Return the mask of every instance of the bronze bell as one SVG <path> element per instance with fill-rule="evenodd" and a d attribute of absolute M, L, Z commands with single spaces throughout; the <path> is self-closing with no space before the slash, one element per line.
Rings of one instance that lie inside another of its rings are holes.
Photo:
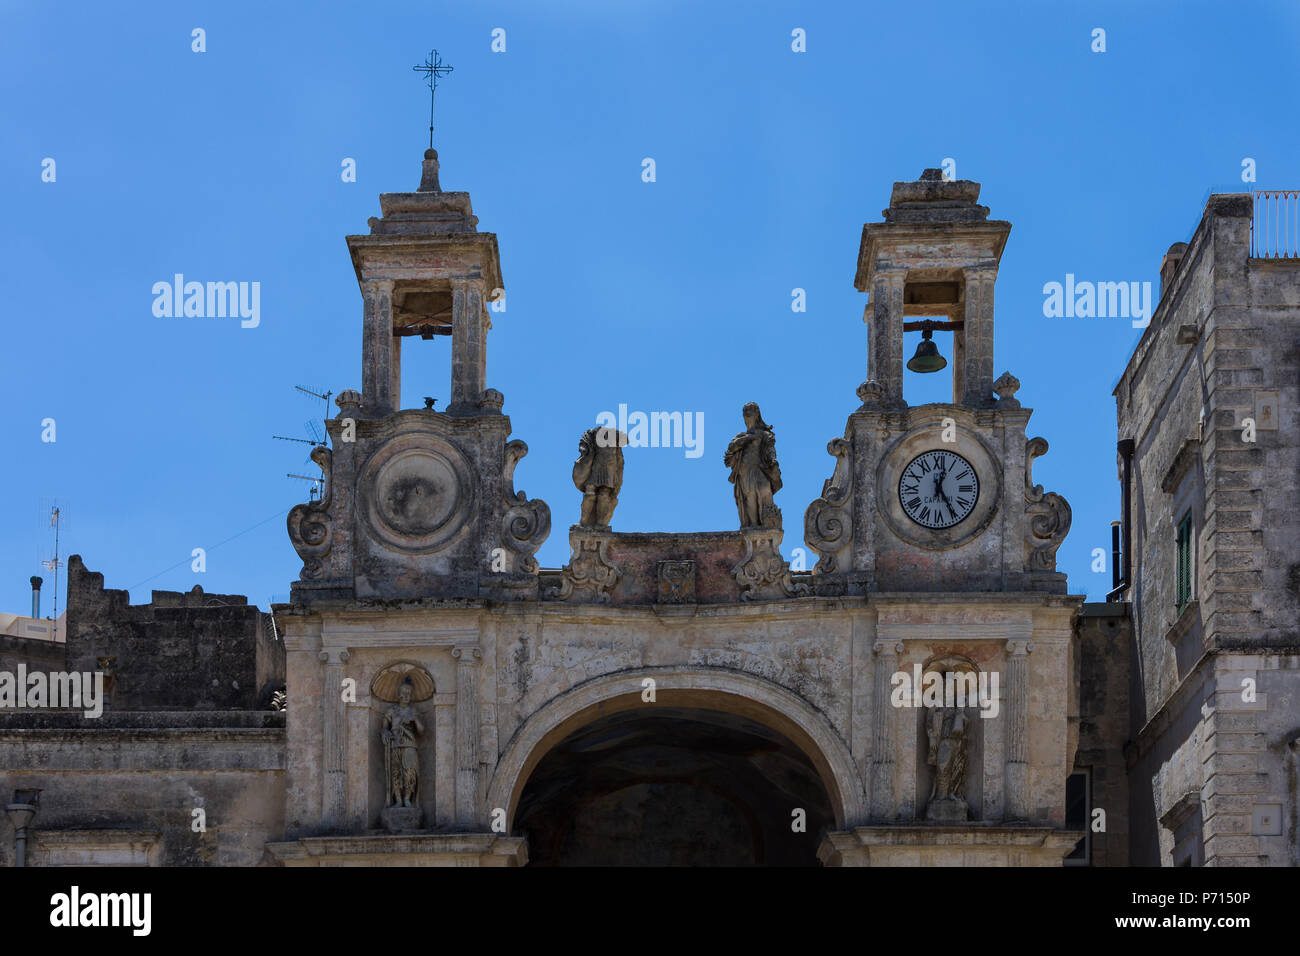
<path fill-rule="evenodd" d="M 906 367 L 913 372 L 922 373 L 928 373 L 937 372 L 945 368 L 947 364 L 946 359 L 940 355 L 937 345 L 931 340 L 933 332 L 932 323 L 926 322 L 922 328 L 923 339 L 919 344 L 913 357 L 907 362 Z"/>

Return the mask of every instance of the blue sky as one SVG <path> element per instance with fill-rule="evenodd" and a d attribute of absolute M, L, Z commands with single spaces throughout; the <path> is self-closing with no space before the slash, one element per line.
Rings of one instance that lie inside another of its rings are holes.
<path fill-rule="evenodd" d="M 580 497 L 568 478 L 579 434 L 605 409 L 702 411 L 705 453 L 689 460 L 681 449 L 630 450 L 615 530 L 710 530 L 736 527 L 736 512 L 721 455 L 751 399 L 775 428 L 784 478 L 785 552 L 801 545 L 802 513 L 833 469 L 825 442 L 841 434 L 866 371 L 865 297 L 852 287 L 861 224 L 879 219 L 893 184 L 953 157 L 958 176 L 983 183 L 981 201 L 1013 226 L 998 279 L 996 369 L 1019 376 L 1032 433 L 1050 441 L 1034 478 L 1072 503 L 1073 529 L 1058 557 L 1074 591 L 1101 600 L 1111 578 L 1088 567 L 1117 513 L 1113 387 L 1139 334 L 1126 319 L 1045 319 L 1042 285 L 1065 278 L 1153 282 L 1166 247 L 1191 235 L 1210 192 L 1243 191 L 1241 160 L 1256 160 L 1259 189 L 1300 186 L 1300 128 L 1294 123 L 1299 9 L 1288 3 L 994 3 L 921 7 L 903 3 L 319 3 L 289 7 L 260 3 L 0 3 L 0 68 L 6 99 L 5 149 L 0 150 L 0 260 L 5 264 L 3 465 L 0 474 L 0 611 L 26 611 L 29 579 L 54 544 L 41 510 L 57 499 L 68 519 L 62 545 L 141 603 L 153 588 L 243 593 L 260 605 L 286 593 L 300 566 L 285 533 L 283 513 L 306 496 L 306 448 L 270 438 L 301 433 L 319 408 L 292 387 L 360 388 L 361 302 L 343 236 L 366 231 L 380 192 L 414 190 L 427 137 L 427 91 L 411 68 L 435 45 L 456 71 L 440 86 L 437 136 L 444 188 L 470 191 L 482 230 L 498 233 L 508 304 L 489 337 L 488 384 L 503 392 L 515 435 L 530 445 L 515 485 L 551 504 L 554 530 L 539 556 L 544 567 L 563 564 Z M 261 282 L 261 325 L 243 330 L 237 320 L 155 318 L 151 286 L 179 271 L 194 279 Z M 405 405 L 449 393 L 449 340 L 410 341 L 404 355 Z M 912 403 L 945 397 L 948 374 L 929 383 L 907 383 Z M 207 548 L 207 573 L 190 571 L 192 548 Z M 642 158 L 656 159 L 657 182 L 641 182 Z M 791 52 L 792 29 L 807 31 L 807 53 Z M 793 288 L 806 289 L 807 312 L 791 313 Z M 191 52 L 192 28 L 206 30 L 206 53 Z M 357 182 L 341 181 L 343 158 L 357 160 Z M 1095 27 L 1106 29 L 1106 53 L 1090 51 Z M 56 160 L 56 182 L 41 182 L 43 158 Z M 41 442 L 44 418 L 56 419 L 56 442 Z M 496 27 L 506 30 L 506 53 L 490 50 Z"/>

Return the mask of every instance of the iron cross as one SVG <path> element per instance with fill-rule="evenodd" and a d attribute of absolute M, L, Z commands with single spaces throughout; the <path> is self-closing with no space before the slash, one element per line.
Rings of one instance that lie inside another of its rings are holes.
<path fill-rule="evenodd" d="M 430 148 L 433 149 L 434 111 L 434 102 L 438 77 L 453 72 L 453 67 L 442 62 L 436 48 L 428 55 L 424 64 L 413 66 L 413 70 L 425 74 L 431 95 L 430 118 Z"/>

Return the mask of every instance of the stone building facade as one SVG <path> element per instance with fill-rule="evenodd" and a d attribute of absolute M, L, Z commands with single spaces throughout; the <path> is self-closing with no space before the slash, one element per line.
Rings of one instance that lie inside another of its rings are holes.
<path fill-rule="evenodd" d="M 1264 599 L 1287 544 L 1237 531 L 1247 493 L 1216 475 L 1269 467 L 1276 444 L 1229 452 L 1202 433 L 1206 459 L 1225 471 L 1197 471 L 1184 447 L 1186 402 L 1157 388 L 1171 362 L 1188 361 L 1182 326 L 1198 323 L 1201 360 L 1224 376 L 1213 423 L 1284 372 L 1238 363 L 1265 360 L 1269 340 L 1240 305 L 1254 261 L 1224 271 L 1222 303 L 1213 277 L 1242 238 L 1236 214 L 1207 215 L 1119 389 L 1121 434 L 1139 438 L 1132 504 L 1132 602 L 1084 604 L 1054 565 L 1072 518 L 1067 502 L 1032 479 L 1048 441 L 1031 434 L 1013 375 L 994 376 L 994 289 L 1010 223 L 990 219 L 977 182 L 944 180 L 936 169 L 894 187 L 882 220 L 863 226 L 855 286 L 866 293 L 870 364 L 839 434 L 828 433 L 828 480 L 803 513 L 802 539 L 819 557 L 813 571 L 794 571 L 779 553 L 785 535 L 775 443 L 758 407 L 737 395 L 738 427 L 721 463 L 736 488 L 737 528 L 684 534 L 615 532 L 625 435 L 604 427 L 581 434 L 568 564 L 541 569 L 534 555 L 551 530 L 551 507 L 516 490 L 515 473 L 527 453 L 487 380 L 488 305 L 504 286 L 495 235 L 479 232 L 468 194 L 441 190 L 437 153 L 428 151 L 416 192 L 385 194 L 366 234 L 347 237 L 363 303 L 361 389 L 342 391 L 315 458 L 325 477 L 321 496 L 290 511 L 287 533 L 303 564 L 289 601 L 265 617 L 236 596 L 163 593 L 138 608 L 72 559 L 65 666 L 112 677 L 108 708 L 97 722 L 68 711 L 0 715 L 0 791 L 42 790 L 31 862 L 317 865 L 1035 865 L 1151 863 L 1158 838 L 1169 864 L 1197 840 L 1187 795 L 1195 783 L 1208 801 L 1204 862 L 1243 862 L 1241 820 L 1277 797 L 1293 817 L 1295 755 L 1283 726 L 1295 692 L 1285 683 L 1296 635 Z M 1230 599 L 1223 578 L 1198 580 L 1196 637 L 1163 621 L 1166 499 L 1193 500 L 1204 553 L 1233 552 Z M 400 408 L 401 345 L 408 338 L 452 338 L 451 401 L 445 410 Z M 912 406 L 904 394 L 904 334 L 951 333 L 952 401 Z M 1213 691 L 1249 672 L 1269 708 L 1233 712 L 1230 742 Z M 1249 619 L 1262 628 L 1196 655 L 1190 647 Z M 1300 293 L 1283 268 L 1257 284 L 1280 303 Z M 1172 755 L 1201 754 L 1212 771 L 1198 783 Z M 1286 844 L 1259 842 L 1255 861 L 1281 863 Z M 0 661 L 49 656 L 0 643 Z M 0 822 L 0 864 L 13 861 L 12 833 Z M 1197 495 L 1159 485 L 1200 474 Z"/>
<path fill-rule="evenodd" d="M 264 858 L 266 842 L 283 832 L 285 713 L 273 709 L 275 692 L 284 688 L 284 653 L 269 616 L 236 595 L 153 591 L 150 605 L 129 605 L 127 591 L 105 589 L 103 575 L 86 569 L 79 555 L 68 558 L 67 644 L 0 638 L 0 673 L 34 672 L 97 675 L 103 690 L 99 716 L 68 707 L 0 710 L 0 791 L 7 803 L 21 791 L 39 790 L 39 808 L 26 852 L 27 865 L 255 865 Z M 15 864 L 15 839 L 7 819 L 0 826 L 0 867 Z"/>
<path fill-rule="evenodd" d="M 1059 864 L 1083 834 L 1065 827 L 1065 787 L 1078 731 L 1071 717 L 1075 618 L 1082 599 L 1070 596 L 1053 557 L 1071 522 L 1067 503 L 1032 482 L 1032 462 L 1048 445 L 1025 432 L 1031 413 L 1015 397 L 1019 382 L 993 372 L 994 283 L 1010 224 L 989 219 L 975 182 L 946 182 L 935 173 L 895 187 L 884 221 L 864 227 L 856 285 L 870 296 L 872 378 L 860 385 L 842 436 L 830 438 L 831 478 L 804 516 L 804 539 L 821 557 L 812 573 L 794 573 L 780 555 L 779 473 L 756 405 L 725 456 L 737 489 L 738 530 L 692 534 L 618 533 L 595 506 L 569 532 L 572 560 L 558 571 L 539 569 L 533 555 L 551 526 L 550 508 L 515 491 L 513 474 L 528 448 L 511 434 L 501 395 L 484 379 L 489 297 L 502 282 L 494 235 L 479 233 L 467 194 L 441 192 L 432 150 L 418 192 L 385 195 L 368 234 L 348 238 L 365 305 L 362 390 L 342 392 L 319 461 L 327 477 L 322 500 L 295 509 L 288 524 L 305 566 L 289 603 L 275 609 L 284 632 L 290 700 L 286 763 L 285 839 L 268 847 L 275 860 L 291 865 L 363 862 L 598 863 Z M 953 333 L 953 402 L 912 407 L 903 399 L 904 331 L 925 316 Z M 409 334 L 452 335 L 452 401 L 446 412 L 397 408 L 401 343 Z M 990 689 L 987 708 L 899 706 L 897 678 L 932 674 Z M 622 468 L 596 480 L 580 457 L 574 478 L 584 493 L 616 503 Z M 399 676 L 423 721 L 397 717 Z M 417 764 L 412 784 L 394 783 L 394 765 Z M 401 748 L 384 734 L 407 727 Z"/>
<path fill-rule="evenodd" d="M 1277 209 L 1278 197 L 1263 193 L 1212 195 L 1191 241 L 1173 245 L 1162 262 L 1162 298 L 1116 388 L 1121 474 L 1127 464 L 1128 578 L 1116 590 L 1131 610 L 1134 639 L 1129 745 L 1131 862 L 1141 865 L 1299 865 L 1300 857 L 1297 793 L 1300 783 L 1300 515 L 1295 508 L 1300 479 L 1300 260 L 1274 246 L 1267 213 Z"/>

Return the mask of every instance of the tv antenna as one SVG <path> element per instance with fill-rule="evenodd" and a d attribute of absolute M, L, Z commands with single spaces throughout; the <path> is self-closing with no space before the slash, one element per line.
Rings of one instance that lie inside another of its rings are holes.
<path fill-rule="evenodd" d="M 327 437 L 322 427 L 317 425 L 316 420 L 310 420 L 303 425 L 309 437 L 301 437 L 273 435 L 273 439 L 294 442 L 312 446 L 325 445 L 327 441 Z M 333 394 L 332 390 L 323 390 L 319 388 L 294 385 L 295 389 L 304 395 L 321 401 L 323 406 L 321 414 L 322 422 L 328 418 L 329 399 Z M 311 460 L 309 455 L 306 461 Z"/>
<path fill-rule="evenodd" d="M 304 422 L 303 427 L 308 437 L 273 435 L 273 439 L 309 445 L 313 450 L 317 447 L 327 446 L 328 438 L 322 423 L 328 418 L 329 399 L 333 394 L 332 390 L 324 390 L 318 387 L 309 387 L 301 385 L 294 385 L 295 390 L 312 399 L 322 401 L 322 420 L 320 424 L 314 419 Z M 323 492 L 324 476 L 310 476 L 293 473 L 286 473 L 286 477 L 311 482 L 310 498 L 313 502 Z M 310 451 L 304 462 L 309 463 L 313 461 Z"/>
<path fill-rule="evenodd" d="M 42 561 L 42 566 L 54 573 L 53 613 L 52 620 L 54 621 L 55 635 L 57 640 L 58 603 L 59 589 L 59 569 L 62 565 L 60 558 L 60 533 L 62 521 L 62 509 L 55 503 L 50 508 L 49 526 L 54 528 L 55 538 L 54 554 L 52 558 Z"/>
<path fill-rule="evenodd" d="M 286 477 L 308 481 L 313 483 L 310 490 L 310 500 L 315 501 L 321 490 L 321 486 L 323 482 L 323 476 L 312 477 L 293 473 L 286 473 Z"/>

